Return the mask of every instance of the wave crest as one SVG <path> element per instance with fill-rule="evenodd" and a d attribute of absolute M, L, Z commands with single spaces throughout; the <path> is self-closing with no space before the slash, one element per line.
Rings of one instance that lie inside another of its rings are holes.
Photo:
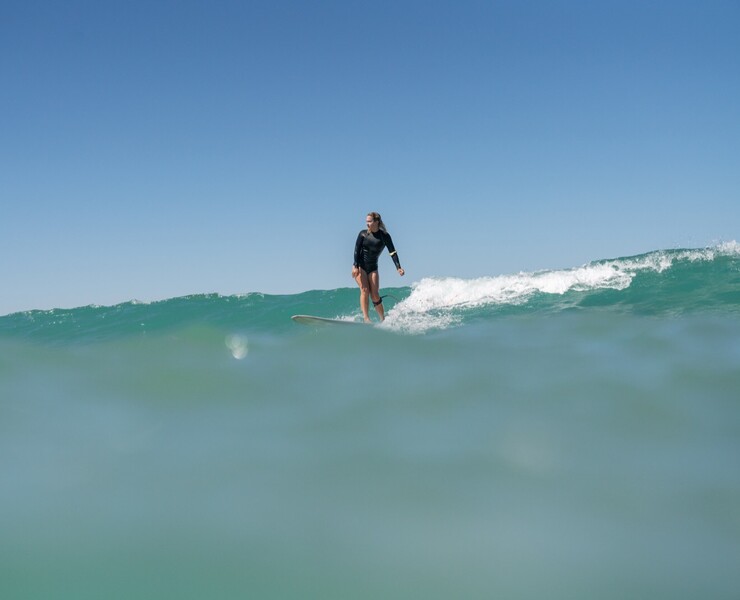
<path fill-rule="evenodd" d="M 740 244 L 734 241 L 708 248 L 691 250 L 660 250 L 637 256 L 597 261 L 573 268 L 558 270 L 551 270 L 467 279 L 451 277 L 436 277 L 426 278 L 413 284 L 411 294 L 388 313 L 387 327 L 410 332 L 422 332 L 432 329 L 442 329 L 460 322 L 466 310 L 492 306 L 520 306 L 529 302 L 533 297 L 542 295 L 561 296 L 573 292 L 593 292 L 605 290 L 626 291 L 638 275 L 649 272 L 662 274 L 680 263 L 709 263 L 723 257 L 740 258 Z"/>

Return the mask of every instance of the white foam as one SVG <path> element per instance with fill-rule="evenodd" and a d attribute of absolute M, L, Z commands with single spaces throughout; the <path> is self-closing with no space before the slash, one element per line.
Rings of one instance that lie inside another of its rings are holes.
<path fill-rule="evenodd" d="M 733 241 L 725 242 L 718 244 L 716 248 L 721 255 L 726 256 L 740 256 L 740 245 L 737 241 Z"/>
<path fill-rule="evenodd" d="M 415 312 L 427 312 L 431 310 L 458 308 L 472 308 L 493 304 L 524 304 L 534 293 L 563 294 L 571 290 L 583 291 L 602 288 L 623 289 L 629 286 L 635 274 L 611 264 L 596 264 L 565 271 L 549 271 L 492 277 L 483 277 L 469 280 L 457 278 L 426 278 L 412 285 L 413 290 L 410 296 L 394 308 L 394 312 L 400 309 Z"/>
<path fill-rule="evenodd" d="M 536 293 L 560 295 L 570 291 L 586 291 L 606 289 L 621 290 L 628 288 L 638 272 L 648 270 L 661 273 L 671 268 L 676 261 L 712 261 L 719 255 L 740 256 L 740 245 L 734 241 L 709 248 L 692 250 L 659 251 L 636 257 L 601 261 L 570 269 L 465 279 L 451 277 L 439 278 L 426 278 L 412 285 L 412 294 L 389 311 L 384 327 L 419 334 L 431 329 L 443 329 L 458 323 L 463 318 L 454 310 L 494 305 L 520 305 L 525 303 Z"/>
<path fill-rule="evenodd" d="M 406 309 L 399 304 L 395 307 L 387 314 L 385 319 L 378 327 L 395 331 L 414 334 L 420 334 L 430 330 L 443 330 L 457 324 L 461 321 L 462 317 L 449 312 L 436 314 L 424 312 L 418 312 Z"/>

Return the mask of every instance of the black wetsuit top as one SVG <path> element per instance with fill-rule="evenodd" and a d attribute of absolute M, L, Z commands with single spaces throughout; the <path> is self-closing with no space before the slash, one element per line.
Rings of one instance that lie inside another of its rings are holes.
<path fill-rule="evenodd" d="M 372 273 L 378 269 L 378 258 L 384 248 L 388 248 L 392 259 L 397 269 L 401 268 L 399 259 L 394 247 L 391 237 L 388 233 L 381 230 L 373 233 L 365 229 L 360 232 L 356 241 L 354 253 L 354 266 L 362 268 L 367 273 Z"/>

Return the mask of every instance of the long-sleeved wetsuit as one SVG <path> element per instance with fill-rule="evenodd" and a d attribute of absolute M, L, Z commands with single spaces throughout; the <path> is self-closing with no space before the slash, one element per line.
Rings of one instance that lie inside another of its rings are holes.
<path fill-rule="evenodd" d="M 386 246 L 397 269 L 401 268 L 398 256 L 393 244 L 391 237 L 387 232 L 380 230 L 374 233 L 367 230 L 362 230 L 358 235 L 355 246 L 354 255 L 354 266 L 361 268 L 368 274 L 378 270 L 378 258 Z"/>

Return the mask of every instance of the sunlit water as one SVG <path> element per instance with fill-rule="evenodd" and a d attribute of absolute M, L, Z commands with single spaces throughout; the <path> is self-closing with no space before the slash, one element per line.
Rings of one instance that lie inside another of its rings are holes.
<path fill-rule="evenodd" d="M 292 296 L 192 297 L 148 305 L 137 304 L 18 314 L 0 318 L 0 598 L 114 598 L 737 598 L 740 582 L 740 275 L 737 256 L 728 248 L 695 260 L 670 252 L 647 255 L 625 281 L 611 262 L 602 279 L 588 269 L 475 280 L 427 280 L 388 297 L 389 318 L 385 327 L 305 327 L 290 322 L 293 312 L 357 318 L 356 290 L 337 290 Z"/>

